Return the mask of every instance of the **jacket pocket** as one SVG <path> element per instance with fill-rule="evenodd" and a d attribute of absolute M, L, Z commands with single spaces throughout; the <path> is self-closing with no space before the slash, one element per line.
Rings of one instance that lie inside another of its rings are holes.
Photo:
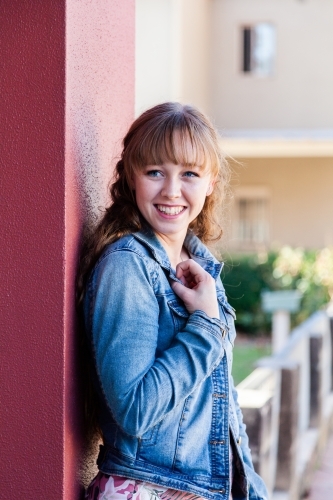
<path fill-rule="evenodd" d="M 156 444 L 160 427 L 162 422 L 162 420 L 159 422 L 154 426 L 143 434 L 140 438 L 141 443 L 145 446 L 151 446 Z"/>
<path fill-rule="evenodd" d="M 140 445 L 138 446 L 152 446 L 156 444 L 161 423 L 161 421 L 154 426 L 148 430 L 138 438 L 129 435 L 123 431 L 118 427 L 115 433 L 113 443 L 115 448 L 123 453 L 128 456 L 132 456 L 135 447 L 133 443 L 139 441 Z"/>
<path fill-rule="evenodd" d="M 170 309 L 174 324 L 176 333 L 183 330 L 185 327 L 190 314 L 189 313 L 185 307 L 185 306 L 180 303 L 176 300 L 171 300 L 167 302 Z"/>

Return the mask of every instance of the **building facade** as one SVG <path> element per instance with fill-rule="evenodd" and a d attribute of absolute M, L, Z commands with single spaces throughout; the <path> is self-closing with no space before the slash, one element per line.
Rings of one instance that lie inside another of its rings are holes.
<path fill-rule="evenodd" d="M 250 0 L 186 0 L 168 1 L 136 0 L 136 112 L 163 100 L 177 100 L 194 104 L 207 113 L 221 133 L 223 150 L 237 162 L 231 162 L 234 174 L 232 180 L 233 197 L 229 226 L 223 246 L 236 250 L 245 251 L 288 245 L 318 248 L 333 244 L 333 237 L 330 218 L 333 211 L 333 201 L 330 193 L 333 177 L 333 101 L 330 90 L 333 85 L 333 68 L 329 60 L 333 47 L 333 32 L 331 28 L 333 5 L 329 0 Z M 163 45 L 162 57 L 158 58 L 159 50 Z"/>

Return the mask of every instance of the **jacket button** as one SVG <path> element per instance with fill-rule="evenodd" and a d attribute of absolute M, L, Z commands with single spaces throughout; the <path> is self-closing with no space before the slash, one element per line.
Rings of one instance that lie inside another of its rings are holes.
<path fill-rule="evenodd" d="M 224 339 L 226 335 L 226 331 L 225 328 L 221 327 L 222 337 Z"/>
<path fill-rule="evenodd" d="M 211 395 L 215 398 L 221 398 L 226 399 L 227 397 L 228 396 L 224 393 L 213 393 L 213 395 Z"/>
<path fill-rule="evenodd" d="M 239 437 L 236 442 L 237 442 L 238 445 L 241 445 L 242 439 L 243 438 Z"/>

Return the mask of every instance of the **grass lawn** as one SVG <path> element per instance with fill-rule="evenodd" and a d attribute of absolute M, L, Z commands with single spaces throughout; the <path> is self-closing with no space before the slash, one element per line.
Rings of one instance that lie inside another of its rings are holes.
<path fill-rule="evenodd" d="M 254 364 L 259 358 L 271 355 L 271 347 L 269 343 L 256 342 L 255 340 L 253 341 L 245 341 L 237 344 L 235 344 L 233 352 L 233 367 L 232 372 L 235 384 L 236 385 L 239 383 L 251 373 L 255 367 Z"/>

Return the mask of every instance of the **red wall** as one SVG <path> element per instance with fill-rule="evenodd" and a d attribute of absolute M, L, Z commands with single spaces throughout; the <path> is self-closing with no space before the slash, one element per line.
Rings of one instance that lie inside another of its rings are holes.
<path fill-rule="evenodd" d="M 80 452 L 80 399 L 78 395 L 74 301 L 74 281 L 79 239 L 82 226 L 105 198 L 106 186 L 111 174 L 111 161 L 121 137 L 133 117 L 134 101 L 134 0 L 68 0 L 66 5 L 64 1 L 44 0 L 3 0 L 0 7 L 1 89 L 1 171 L 0 201 L 1 205 L 0 276 L 0 311 L 1 323 L 0 336 L 1 404 L 0 447 L 1 451 L 0 496 L 9 500 L 22 496 L 26 500 L 46 499 L 54 500 L 79 498 L 79 488 L 76 473 Z M 93 173 L 96 179 L 95 185 L 91 180 Z"/>

